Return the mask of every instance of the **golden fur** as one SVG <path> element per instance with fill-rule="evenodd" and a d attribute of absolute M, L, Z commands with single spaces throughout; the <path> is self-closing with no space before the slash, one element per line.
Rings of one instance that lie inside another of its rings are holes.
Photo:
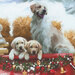
<path fill-rule="evenodd" d="M 52 21 L 52 25 L 57 28 L 57 29 L 61 31 L 61 23 L 62 22 Z"/>
<path fill-rule="evenodd" d="M 26 38 L 28 40 L 32 39 L 31 38 L 30 28 L 31 18 L 27 16 L 28 17 L 19 17 L 13 22 L 14 30 L 13 31 L 14 37 L 20 36 Z"/>
<path fill-rule="evenodd" d="M 18 18 L 14 20 L 13 24 L 14 28 L 13 32 L 14 36 L 12 38 L 9 33 L 10 29 L 9 25 L 10 26 L 9 20 L 8 22 L 8 19 L 2 18 L 0 18 L 0 25 L 1 23 L 3 27 L 3 31 L 1 32 L 6 41 L 9 42 L 9 46 L 10 44 L 15 37 L 20 36 L 24 37 L 28 40 L 31 40 L 30 25 L 32 19 L 31 18 L 27 16 L 28 17 L 18 17 Z M 71 30 L 67 32 L 65 30 L 64 34 L 70 41 L 75 48 L 75 31 Z M 57 28 L 57 29 L 61 31 L 62 26 L 61 28 L 61 22 L 53 21 L 52 20 L 52 25 Z M 10 50 L 10 45 L 9 48 Z"/>
<path fill-rule="evenodd" d="M 75 48 L 75 31 L 71 30 L 66 32 L 65 30 L 64 34 L 70 41 Z"/>
<path fill-rule="evenodd" d="M 11 48 L 11 46 L 10 45 L 12 41 L 15 37 L 21 36 L 27 39 L 27 40 L 31 40 L 31 36 L 30 29 L 31 18 L 27 16 L 28 17 L 19 17 L 16 19 L 15 20 L 14 22 L 13 20 L 14 31 L 13 29 L 13 34 L 14 34 L 12 38 L 9 33 L 10 29 L 10 21 L 9 23 L 8 19 L 2 18 L 0 18 L 0 24 L 2 24 L 3 28 L 2 34 L 6 41 L 9 42 L 9 52 Z"/>
<path fill-rule="evenodd" d="M 1 33 L 2 33 L 3 37 L 5 37 L 5 38 L 9 36 L 9 32 L 10 30 L 9 26 L 10 24 L 7 19 L 1 18 L 0 19 L 0 23 L 3 27 L 3 29 Z"/>

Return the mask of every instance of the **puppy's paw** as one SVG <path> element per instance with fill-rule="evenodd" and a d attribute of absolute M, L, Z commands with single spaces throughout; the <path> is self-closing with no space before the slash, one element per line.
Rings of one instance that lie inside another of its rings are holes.
<path fill-rule="evenodd" d="M 13 55 L 9 54 L 9 59 L 12 60 L 14 59 L 14 55 L 12 54 Z"/>
<path fill-rule="evenodd" d="M 38 59 L 41 60 L 42 58 L 42 50 L 40 50 L 38 54 Z"/>
<path fill-rule="evenodd" d="M 42 59 L 42 55 L 38 55 L 38 59 L 41 60 Z"/>
<path fill-rule="evenodd" d="M 23 59 L 24 55 L 24 53 L 22 53 L 19 55 L 19 59 Z"/>
<path fill-rule="evenodd" d="M 25 60 L 29 60 L 29 54 L 25 54 Z"/>

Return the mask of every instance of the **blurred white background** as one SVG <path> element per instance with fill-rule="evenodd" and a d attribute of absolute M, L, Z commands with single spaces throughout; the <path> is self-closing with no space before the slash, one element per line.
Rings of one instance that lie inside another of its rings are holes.
<path fill-rule="evenodd" d="M 11 30 L 13 30 L 12 29 L 13 27 L 12 26 L 13 22 L 16 18 L 21 16 L 24 17 L 28 15 L 28 16 L 32 17 L 32 13 L 30 9 L 30 5 L 36 1 L 44 1 L 42 0 L 0 0 L 0 18 L 7 18 L 9 21 L 11 25 L 10 24 L 11 28 L 10 26 Z M 58 13 L 59 12 L 64 13 L 62 11 L 64 11 L 66 7 L 66 12 L 72 15 L 69 15 L 69 17 L 65 17 L 64 20 L 66 21 L 63 27 L 64 30 L 62 31 L 67 30 L 71 29 L 70 28 L 75 30 L 75 24 L 74 26 L 75 22 L 75 0 L 45 0 L 49 5 L 50 1 L 53 2 L 58 2 L 62 3 L 63 7 L 63 9 L 59 9 Z M 11 32 L 10 30 L 11 37 L 12 35 L 12 31 Z M 70 25 L 73 24 L 73 26 Z M 62 15 L 64 16 L 65 14 Z"/>
<path fill-rule="evenodd" d="M 75 15 L 75 0 L 47 0 L 50 1 L 55 2 L 53 1 L 62 2 L 64 4 L 64 8 L 65 7 L 67 12 L 71 14 Z M 19 3 L 29 1 L 40 1 L 38 0 L 0 0 L 0 4 L 9 3 L 16 2 L 14 3 Z"/>

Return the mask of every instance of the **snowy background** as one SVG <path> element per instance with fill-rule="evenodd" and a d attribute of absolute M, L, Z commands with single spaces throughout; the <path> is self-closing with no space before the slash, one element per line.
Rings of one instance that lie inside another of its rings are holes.
<path fill-rule="evenodd" d="M 13 22 L 16 18 L 21 16 L 24 17 L 28 15 L 28 16 L 32 17 L 32 12 L 30 10 L 30 8 L 29 8 L 32 3 L 39 1 L 47 1 L 45 2 L 49 4 L 49 2 L 54 2 L 52 3 L 57 2 L 61 2 L 63 6 L 63 8 L 61 12 L 60 9 L 59 10 L 61 13 L 63 10 L 66 10 L 66 13 L 71 14 L 66 18 L 67 17 L 64 18 L 65 22 L 64 20 L 65 24 L 64 25 L 66 26 L 63 26 L 63 31 L 66 30 L 70 29 L 71 28 L 75 30 L 75 24 L 74 26 L 75 22 L 75 0 L 0 0 L 0 18 L 7 18 L 9 21 L 11 25 L 10 25 L 12 29 L 12 24 Z M 70 23 L 68 23 L 69 20 Z M 73 26 L 70 25 L 73 24 Z M 12 31 L 9 32 L 12 33 Z M 64 14 L 63 15 L 64 17 Z"/>
<path fill-rule="evenodd" d="M 47 0 L 53 2 L 55 1 L 60 2 L 62 2 L 68 13 L 73 14 L 75 14 L 75 0 Z M 12 2 L 19 3 L 20 3 L 28 1 L 41 1 L 39 0 L 0 0 L 0 4 L 9 3 L 14 3 Z"/>

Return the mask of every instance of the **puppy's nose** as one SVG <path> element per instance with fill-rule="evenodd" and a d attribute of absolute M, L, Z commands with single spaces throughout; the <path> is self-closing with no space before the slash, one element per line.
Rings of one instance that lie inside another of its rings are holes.
<path fill-rule="evenodd" d="M 35 50 L 34 52 L 33 50 L 33 55 L 36 54 Z"/>
<path fill-rule="evenodd" d="M 43 12 L 44 13 L 47 11 L 44 9 Z"/>
<path fill-rule="evenodd" d="M 22 46 L 20 46 L 19 49 L 22 49 Z"/>

